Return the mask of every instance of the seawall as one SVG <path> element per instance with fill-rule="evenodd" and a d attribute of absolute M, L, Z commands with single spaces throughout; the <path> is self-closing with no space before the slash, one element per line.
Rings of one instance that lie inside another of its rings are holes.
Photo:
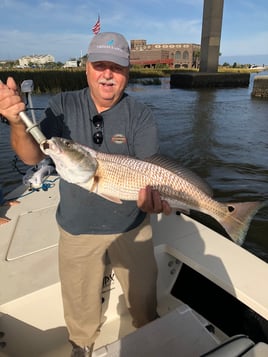
<path fill-rule="evenodd" d="M 219 73 L 208 73 L 202 72 L 194 73 L 188 72 L 190 73 L 171 74 L 170 79 L 170 84 L 171 88 L 204 88 L 217 87 L 221 88 L 236 87 L 248 87 L 249 83 L 250 75 L 249 73 L 227 73 L 223 72 Z"/>
<path fill-rule="evenodd" d="M 263 98 L 268 99 L 268 75 L 259 75 L 254 78 L 253 89 L 251 94 L 255 97 L 259 97 Z"/>

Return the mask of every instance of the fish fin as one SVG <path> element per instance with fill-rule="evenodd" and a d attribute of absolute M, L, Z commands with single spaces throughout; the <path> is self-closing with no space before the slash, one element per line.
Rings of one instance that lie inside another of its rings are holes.
<path fill-rule="evenodd" d="M 100 196 L 105 199 L 110 201 L 114 203 L 121 204 L 123 203 L 122 200 L 116 197 L 109 195 L 98 193 L 96 193 Z"/>
<path fill-rule="evenodd" d="M 90 191 L 100 196 L 101 197 L 114 203 L 121 204 L 123 203 L 120 198 L 107 194 L 104 193 L 99 190 L 99 186 L 100 176 L 96 175 L 94 177 L 94 181 L 92 185 Z"/>
<path fill-rule="evenodd" d="M 186 215 L 190 215 L 191 210 L 187 205 L 182 202 L 180 202 L 177 200 L 168 199 L 167 202 L 169 203 L 170 207 L 175 209 L 177 211 Z M 166 199 L 164 198 L 163 198 L 164 200 Z"/>
<path fill-rule="evenodd" d="M 243 202 L 241 203 L 227 203 L 227 206 L 230 213 L 223 219 L 219 221 L 230 237 L 236 244 L 241 245 L 243 244 L 252 219 L 259 209 L 261 209 L 265 204 L 265 202 Z"/>
<path fill-rule="evenodd" d="M 211 188 L 205 180 L 204 180 L 195 173 L 189 169 L 181 165 L 175 160 L 162 155 L 156 154 L 152 156 L 145 159 L 143 160 L 145 161 L 153 164 L 158 165 L 165 169 L 170 171 L 175 174 L 188 181 L 192 184 L 200 189 L 205 192 L 208 196 L 212 197 L 213 196 L 213 192 Z"/>
<path fill-rule="evenodd" d="M 188 210 L 185 208 L 176 208 L 176 212 L 182 213 L 186 215 L 190 215 L 190 210 Z"/>

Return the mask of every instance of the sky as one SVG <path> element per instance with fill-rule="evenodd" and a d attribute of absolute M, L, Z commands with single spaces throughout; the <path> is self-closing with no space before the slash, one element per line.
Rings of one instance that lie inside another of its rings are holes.
<path fill-rule="evenodd" d="M 101 23 L 101 32 L 110 31 L 122 33 L 128 41 L 135 39 L 145 39 L 147 44 L 158 43 L 201 43 L 201 39 L 203 8 L 203 0 L 174 0 L 170 1 L 158 0 L 64 0 L 0 0 L 0 60 L 16 60 L 22 56 L 31 55 L 49 54 L 55 57 L 55 61 L 63 62 L 86 54 L 89 43 L 93 36 L 92 27 L 96 22 L 99 14 Z M 225 0 L 223 17 L 220 52 L 220 62 L 247 64 L 268 64 L 268 0 Z"/>

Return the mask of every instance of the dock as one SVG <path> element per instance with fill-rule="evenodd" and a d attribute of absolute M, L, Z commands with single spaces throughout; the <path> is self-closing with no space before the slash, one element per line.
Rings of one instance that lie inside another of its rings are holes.
<path fill-rule="evenodd" d="M 254 79 L 253 89 L 251 94 L 252 94 L 253 97 L 256 97 L 268 99 L 268 75 L 257 75 Z"/>
<path fill-rule="evenodd" d="M 224 88 L 245 87 L 249 87 L 250 73 L 227 73 L 223 72 L 219 73 L 195 72 L 187 72 L 185 73 L 181 73 L 171 74 L 170 79 L 170 87 L 173 88 Z"/>

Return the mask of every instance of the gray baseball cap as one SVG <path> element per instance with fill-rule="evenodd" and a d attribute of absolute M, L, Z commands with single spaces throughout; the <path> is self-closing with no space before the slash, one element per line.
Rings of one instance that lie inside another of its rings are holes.
<path fill-rule="evenodd" d="M 89 45 L 88 52 L 88 59 L 90 62 L 107 61 L 113 62 L 120 65 L 125 67 L 129 66 L 130 60 L 130 51 L 128 43 L 123 35 L 113 32 L 103 32 L 94 36 L 92 40 Z"/>

